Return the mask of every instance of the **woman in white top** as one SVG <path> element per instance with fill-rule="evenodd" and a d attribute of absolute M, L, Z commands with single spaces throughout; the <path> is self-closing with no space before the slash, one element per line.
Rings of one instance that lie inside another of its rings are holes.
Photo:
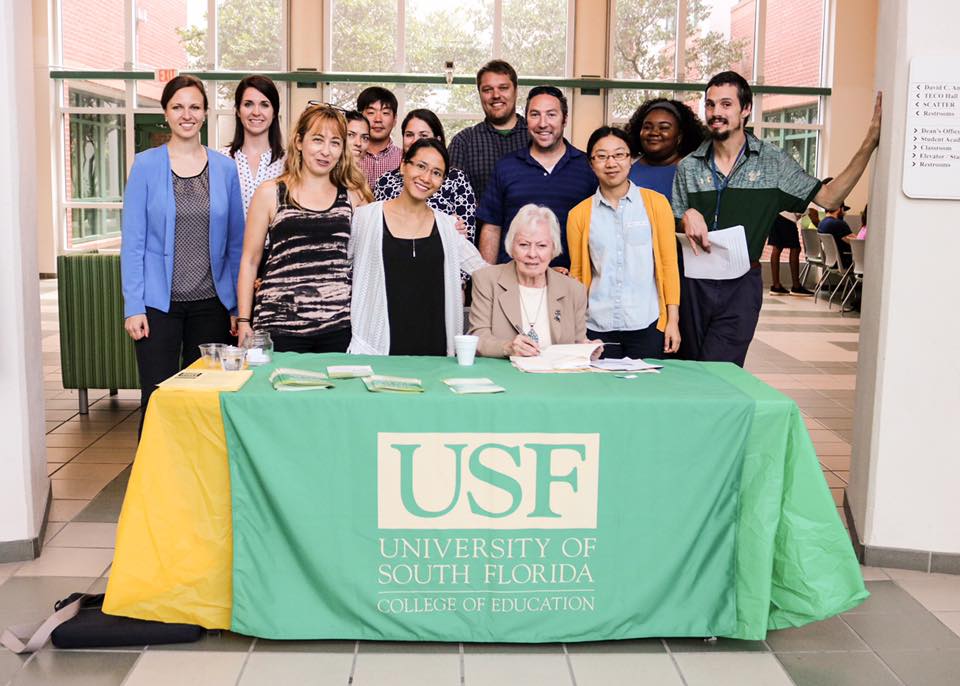
<path fill-rule="evenodd" d="M 284 151 L 279 120 L 279 93 L 273 81 L 265 76 L 251 75 L 241 80 L 235 92 L 235 124 L 233 142 L 221 151 L 235 160 L 238 171 L 245 215 L 255 190 L 262 182 L 278 178 L 284 169 Z"/>
<path fill-rule="evenodd" d="M 454 355 L 454 336 L 463 331 L 463 299 L 459 275 L 461 270 L 469 274 L 486 265 L 475 246 L 456 231 L 454 217 L 430 208 L 427 202 L 443 184 L 449 161 L 448 153 L 440 141 L 430 138 L 414 142 L 404 154 L 401 166 L 403 189 L 395 199 L 373 203 L 357 210 L 354 215 L 351 248 L 353 259 L 353 283 L 351 309 L 352 337 L 348 352 L 357 354 L 390 355 Z"/>

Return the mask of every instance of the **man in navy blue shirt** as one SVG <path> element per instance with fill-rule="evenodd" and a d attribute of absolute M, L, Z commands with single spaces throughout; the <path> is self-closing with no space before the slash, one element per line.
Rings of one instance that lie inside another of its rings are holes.
<path fill-rule="evenodd" d="M 844 269 L 850 266 L 852 259 L 849 238 L 852 232 L 849 226 L 843 219 L 844 213 L 850 209 L 847 205 L 843 205 L 838 208 L 826 211 L 826 216 L 821 220 L 817 228 L 818 233 L 833 235 L 836 242 L 841 262 Z"/>
<path fill-rule="evenodd" d="M 491 263 L 504 263 L 510 260 L 504 249 L 503 240 L 507 229 L 521 207 L 530 203 L 545 206 L 553 211 L 560 223 L 563 252 L 550 265 L 565 268 L 569 267 L 565 229 L 568 212 L 581 201 L 594 193 L 598 183 L 585 154 L 562 138 L 568 111 L 567 100 L 560 90 L 551 86 L 536 86 L 529 91 L 525 112 L 531 142 L 529 147 L 505 156 L 496 163 L 477 212 L 477 222 L 482 225 L 479 241 L 479 249 L 485 260 Z"/>

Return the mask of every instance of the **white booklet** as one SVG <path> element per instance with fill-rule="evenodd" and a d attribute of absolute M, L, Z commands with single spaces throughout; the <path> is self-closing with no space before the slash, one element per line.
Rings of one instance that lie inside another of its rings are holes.
<path fill-rule="evenodd" d="M 481 394 L 500 393 L 505 391 L 504 388 L 496 384 L 488 378 L 453 378 L 442 381 L 456 394 Z"/>
<path fill-rule="evenodd" d="M 739 225 L 709 232 L 710 252 L 706 252 L 698 246 L 699 255 L 694 255 L 689 239 L 684 233 L 677 233 L 683 253 L 684 274 L 688 278 L 724 280 L 734 279 L 744 275 L 751 268 L 744 227 Z"/>
<path fill-rule="evenodd" d="M 552 345 L 541 351 L 540 356 L 528 357 L 513 356 L 509 359 L 515 367 L 525 372 L 544 372 L 585 371 L 590 369 L 593 352 L 602 344 L 596 343 L 584 343 L 582 344 L 560 344 Z"/>
<path fill-rule="evenodd" d="M 604 371 L 615 371 L 656 372 L 664 366 L 648 363 L 641 359 L 634 359 L 627 357 L 618 359 L 614 358 L 607 358 L 593 361 L 591 364 L 592 368 Z"/>

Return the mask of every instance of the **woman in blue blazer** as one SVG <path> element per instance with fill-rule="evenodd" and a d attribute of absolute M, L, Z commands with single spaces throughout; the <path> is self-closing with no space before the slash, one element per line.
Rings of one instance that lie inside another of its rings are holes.
<path fill-rule="evenodd" d="M 166 84 L 160 100 L 172 135 L 168 144 L 137 154 L 125 189 L 122 229 L 121 260 L 125 329 L 135 343 L 141 386 L 141 411 L 145 414 L 149 397 L 157 384 L 199 358 L 199 343 L 226 342 L 236 329 L 236 286 L 244 232 L 244 214 L 237 170 L 234 161 L 202 145 L 199 137 L 209 103 L 202 83 L 196 77 L 180 75 Z"/>

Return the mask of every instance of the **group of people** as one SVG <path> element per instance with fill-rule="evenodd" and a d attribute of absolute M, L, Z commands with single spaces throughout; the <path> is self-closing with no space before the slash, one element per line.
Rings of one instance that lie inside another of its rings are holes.
<path fill-rule="evenodd" d="M 208 109 L 206 90 L 197 78 L 181 74 L 166 84 L 160 101 L 172 136 L 165 145 L 137 154 L 125 191 L 121 255 L 126 330 L 135 343 L 145 409 L 153 387 L 198 357 L 197 344 L 246 338 L 253 329 L 269 331 L 277 351 L 410 355 L 452 355 L 454 336 L 463 331 L 465 279 L 472 275 L 469 329 L 479 337 L 478 354 L 490 356 L 534 355 L 550 344 L 598 340 L 612 357 L 659 357 L 678 354 L 685 359 L 743 362 L 761 307 L 759 256 L 775 216 L 782 211 L 804 212 L 811 201 L 829 209 L 839 207 L 862 173 L 879 137 L 880 99 L 867 138 L 847 168 L 827 184 L 807 175 L 787 154 L 745 132 L 753 98 L 747 81 L 732 71 L 713 76 L 705 91 L 705 124 L 680 100 L 655 99 L 642 104 L 625 128 L 602 126 L 592 133 L 583 152 L 563 138 L 569 110 L 563 91 L 548 85 L 530 89 L 522 114 L 517 112 L 517 74 L 508 63 L 494 59 L 479 70 L 476 82 L 485 119 L 447 141 L 440 118 L 428 109 L 413 109 L 401 120 L 401 148 L 390 138 L 398 116 L 396 96 L 380 86 L 363 90 L 353 111 L 313 101 L 298 117 L 283 146 L 277 87 L 266 76 L 246 76 L 235 89 L 235 138 L 221 153 L 202 146 L 199 135 Z M 710 250 L 709 231 L 739 224 L 745 227 L 752 267 L 745 276 L 724 282 L 682 278 L 675 231 L 685 231 L 697 252 Z"/>

